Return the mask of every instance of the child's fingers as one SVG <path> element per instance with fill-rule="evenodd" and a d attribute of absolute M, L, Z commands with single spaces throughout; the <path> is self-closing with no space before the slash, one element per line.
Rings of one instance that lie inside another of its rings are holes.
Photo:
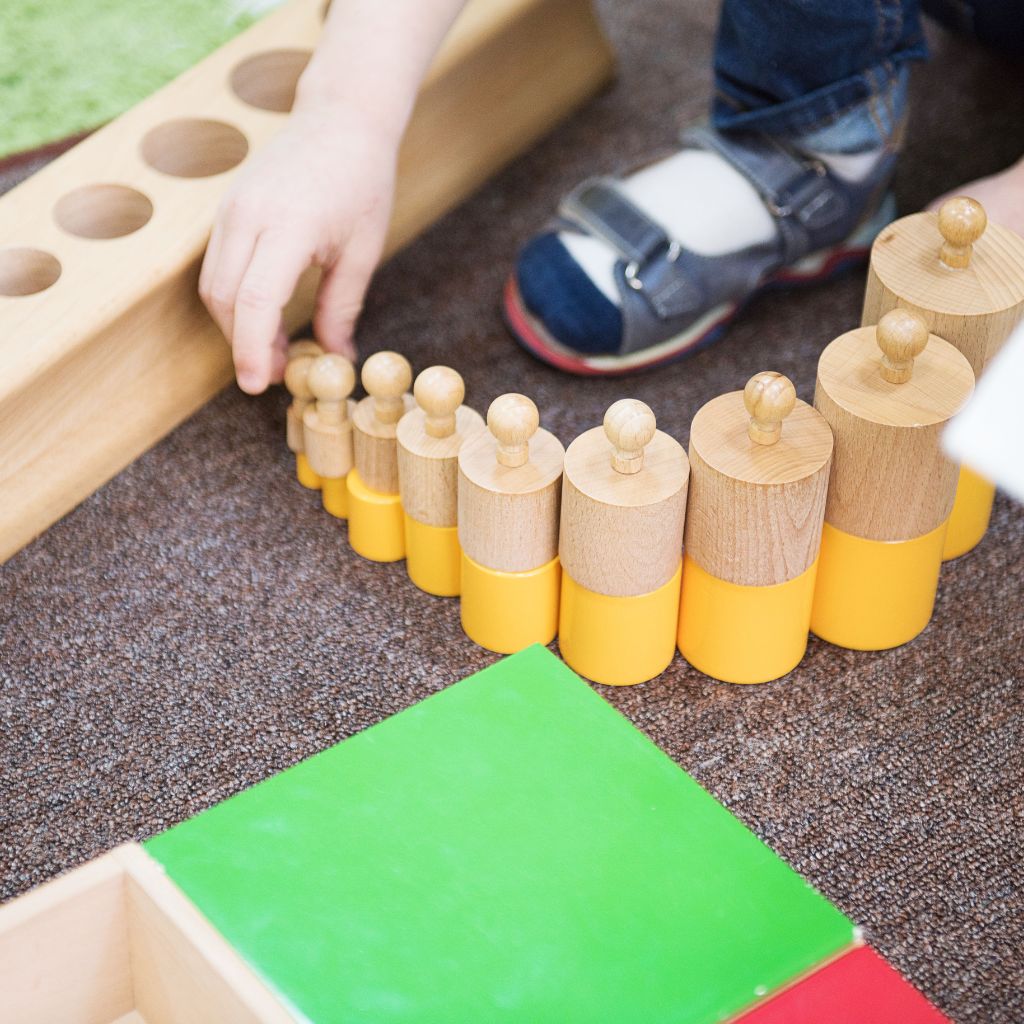
<path fill-rule="evenodd" d="M 232 346 L 238 384 L 244 390 L 253 394 L 261 393 L 270 382 L 274 372 L 275 344 L 282 332 L 281 317 L 283 308 L 293 293 L 299 277 L 311 262 L 308 247 L 294 235 L 265 232 L 257 240 L 251 259 L 238 287 L 233 317 Z"/>
<path fill-rule="evenodd" d="M 221 228 L 215 253 L 208 253 L 206 262 L 212 264 L 204 282 L 201 274 L 200 294 L 209 311 L 229 342 L 233 344 L 235 308 L 240 285 L 253 257 L 257 236 L 251 228 L 227 225 Z"/>
<path fill-rule="evenodd" d="M 357 355 L 353 338 L 356 322 L 361 311 L 369 281 L 380 257 L 382 241 L 370 236 L 371 231 L 353 235 L 340 260 L 325 271 L 318 295 L 314 324 L 316 337 L 327 350 L 341 353 L 354 361 Z"/>

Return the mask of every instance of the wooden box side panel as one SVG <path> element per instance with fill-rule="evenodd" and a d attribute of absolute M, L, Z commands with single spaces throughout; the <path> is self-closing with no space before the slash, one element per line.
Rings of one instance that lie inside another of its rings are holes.
<path fill-rule="evenodd" d="M 58 1021 L 79 1024 L 108 1024 L 130 1013 L 134 1006 L 129 954 L 124 869 L 113 855 L 107 855 L 22 897 L 0 910 L 0 1000 L 3 1020 L 25 1024 L 51 1024 Z"/>

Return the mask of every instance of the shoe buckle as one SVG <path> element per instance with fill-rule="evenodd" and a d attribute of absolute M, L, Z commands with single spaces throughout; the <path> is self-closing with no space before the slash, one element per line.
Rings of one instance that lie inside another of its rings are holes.
<path fill-rule="evenodd" d="M 644 285 L 640 276 L 641 264 L 639 260 L 632 260 L 625 267 L 624 275 L 630 288 L 637 291 L 643 291 Z M 670 241 L 664 257 L 669 264 L 674 264 L 679 257 L 681 250 L 680 244 L 676 241 Z"/>

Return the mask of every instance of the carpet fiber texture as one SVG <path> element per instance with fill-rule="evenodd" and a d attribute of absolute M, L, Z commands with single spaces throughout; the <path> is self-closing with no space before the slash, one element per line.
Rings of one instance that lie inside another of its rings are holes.
<path fill-rule="evenodd" d="M 129 838 L 143 839 L 459 680 L 494 660 L 462 635 L 456 602 L 431 599 L 410 585 L 402 565 L 374 566 L 350 552 L 343 531 L 295 481 L 284 441 L 285 394 L 279 389 L 256 400 L 228 390 L 0 570 L 0 896 L 10 897 Z M 999 498 L 990 534 L 972 555 L 945 568 L 934 621 L 915 643 L 882 655 L 846 652 L 812 639 L 805 662 L 784 681 L 749 689 L 713 683 L 679 661 L 647 686 L 598 690 L 864 929 L 869 940 L 956 1021 L 992 1024 L 1024 1020 L 1024 797 L 1024 732 L 1020 707 L 1024 669 L 1024 510 Z M 607 3 L 602 11 L 622 64 L 619 83 L 383 269 L 373 287 L 360 331 L 363 353 L 389 347 L 407 353 L 416 368 L 446 361 L 464 373 L 470 403 L 481 410 L 501 391 L 520 390 L 536 398 L 544 423 L 565 442 L 601 421 L 606 406 L 626 393 L 650 403 L 663 428 L 686 443 L 689 422 L 701 404 L 766 367 L 788 374 L 810 400 L 818 352 L 859 320 L 864 275 L 759 300 L 720 344 L 683 363 L 624 382 L 573 380 L 538 364 L 508 341 L 496 309 L 516 247 L 545 221 L 560 194 L 586 174 L 622 170 L 671 145 L 677 127 L 704 115 L 715 14 L 712 3 Z M 936 58 L 916 73 L 914 117 L 896 188 L 903 210 L 913 210 L 944 189 L 1009 164 L 1024 148 L 1024 88 L 1019 71 L 967 43 L 936 35 Z"/>

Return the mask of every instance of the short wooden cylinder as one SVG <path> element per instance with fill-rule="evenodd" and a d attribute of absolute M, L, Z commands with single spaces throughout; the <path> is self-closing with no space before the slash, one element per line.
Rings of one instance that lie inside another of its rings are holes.
<path fill-rule="evenodd" d="M 412 409 L 403 416 L 396 429 L 399 491 L 405 513 L 423 525 L 437 527 L 454 527 L 457 522 L 458 452 L 466 439 L 485 429 L 483 418 L 476 412 L 463 404 L 456 412 L 456 427 L 454 433 L 444 438 L 431 437 L 425 430 L 425 412 L 420 408 Z"/>
<path fill-rule="evenodd" d="M 687 455 L 677 441 L 659 430 L 644 451 L 643 469 L 634 474 L 622 474 L 612 466 L 613 449 L 602 427 L 595 427 L 575 439 L 566 450 L 559 537 L 559 553 L 564 572 L 588 592 L 613 597 L 631 597 L 651 593 L 669 582 L 680 567 L 689 472 Z"/>
<path fill-rule="evenodd" d="M 521 467 L 506 467 L 497 462 L 497 442 L 490 431 L 483 431 L 466 441 L 459 452 L 458 517 L 459 540 L 465 554 L 476 563 L 488 569 L 509 573 L 527 572 L 545 565 L 557 556 L 560 501 L 564 450 L 557 437 L 540 428 L 529 441 L 529 460 Z"/>
<path fill-rule="evenodd" d="M 306 458 L 312 470 L 321 477 L 334 479 L 346 476 L 353 466 L 353 426 L 351 418 L 354 411 L 354 403 L 350 401 L 348 405 L 348 418 L 340 424 L 324 423 L 313 403 L 306 409 L 303 419 L 304 447 Z"/>
<path fill-rule="evenodd" d="M 1024 237 L 991 222 L 973 247 L 968 266 L 956 270 L 947 266 L 938 258 L 943 243 L 936 212 L 920 212 L 897 220 L 879 234 L 873 244 L 861 324 L 872 325 L 893 308 L 904 307 L 920 313 L 932 332 L 957 347 L 967 358 L 976 376 L 997 352 L 1024 313 Z"/>
<path fill-rule="evenodd" d="M 737 391 L 714 398 L 698 411 L 691 426 L 689 455 L 691 474 L 685 538 L 686 554 L 709 574 L 728 583 L 746 586 L 773 586 L 801 576 L 818 556 L 833 445 L 832 433 L 821 415 L 800 399 L 784 422 L 779 441 L 770 445 L 757 444 L 748 435 L 750 416 L 744 405 L 743 392 Z"/>
<path fill-rule="evenodd" d="M 304 413 L 309 406 L 308 402 L 295 399 L 289 404 L 286 414 L 286 433 L 287 445 L 292 452 L 299 453 L 304 452 Z"/>
<path fill-rule="evenodd" d="M 832 428 L 835 446 L 825 517 L 833 527 L 855 536 L 878 541 L 904 541 L 932 532 L 950 516 L 959 470 L 942 452 L 940 440 L 945 423 L 963 406 L 973 391 L 974 375 L 966 358 L 948 342 L 931 334 L 924 352 L 915 359 L 912 379 L 903 384 L 890 384 L 878 372 L 881 355 L 872 326 L 845 333 L 826 347 L 819 361 L 814 405 Z"/>
<path fill-rule="evenodd" d="M 382 423 L 376 417 L 374 411 L 374 400 L 370 395 L 357 402 L 353 416 L 354 464 L 364 484 L 369 488 L 384 494 L 399 494 L 399 487 L 397 452 L 397 423 Z M 415 401 L 409 392 L 403 396 L 406 411 L 415 408 Z"/>

